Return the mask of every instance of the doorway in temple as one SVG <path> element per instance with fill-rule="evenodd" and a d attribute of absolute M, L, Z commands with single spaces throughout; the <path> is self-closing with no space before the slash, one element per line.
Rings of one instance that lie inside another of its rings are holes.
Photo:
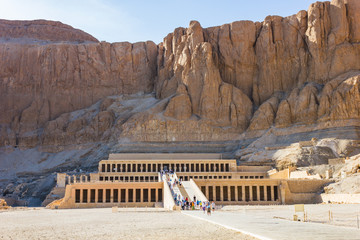
<path fill-rule="evenodd" d="M 168 170 L 169 172 L 170 167 L 169 169 L 169 164 L 163 164 L 163 170 L 167 172 Z"/>

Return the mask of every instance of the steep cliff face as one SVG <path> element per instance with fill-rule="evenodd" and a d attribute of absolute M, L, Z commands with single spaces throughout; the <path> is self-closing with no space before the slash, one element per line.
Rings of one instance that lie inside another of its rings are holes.
<path fill-rule="evenodd" d="M 210 42 L 214 50 L 214 55 L 222 80 L 239 88 L 257 104 L 263 103 L 276 91 L 287 91 L 306 82 L 316 82 L 321 84 L 348 70 L 359 69 L 359 40 L 357 36 L 360 30 L 357 25 L 359 14 L 355 11 L 359 6 L 358 1 L 333 1 L 324 3 L 318 2 L 311 5 L 308 12 L 302 11 L 295 15 L 288 17 L 268 16 L 263 23 L 256 22 L 242 21 L 206 29 L 202 29 L 198 23 L 191 23 L 189 29 L 177 29 L 166 37 L 160 47 L 159 62 L 158 96 L 165 96 L 174 91 L 174 80 L 187 70 L 184 64 L 191 54 L 197 43 Z"/>
<path fill-rule="evenodd" d="M 261 132 L 271 128 L 288 128 L 297 124 L 322 124 L 330 127 L 345 124 L 344 120 L 360 118 L 358 100 L 359 92 L 360 50 L 360 2 L 355 0 L 334 0 L 330 2 L 316 2 L 307 9 L 289 17 L 269 16 L 262 22 L 241 21 L 216 27 L 204 28 L 194 20 L 188 28 L 179 28 L 165 37 L 163 42 L 157 46 L 152 42 L 134 43 L 99 43 L 89 35 L 57 22 L 37 21 L 0 21 L 3 36 L 11 39 L 0 43 L 0 109 L 1 145 L 32 147 L 45 144 L 51 132 L 61 132 L 65 142 L 70 133 L 87 127 L 88 121 L 73 121 L 65 116 L 71 112 L 85 108 L 106 97 L 112 95 L 155 92 L 156 98 L 162 100 L 150 111 L 137 113 L 118 123 L 111 112 L 101 113 L 96 121 L 106 124 L 100 128 L 101 135 L 114 123 L 118 130 L 118 138 L 126 138 L 135 141 L 207 141 L 242 139 L 247 137 L 258 137 Z M 43 44 L 33 42 L 25 43 L 12 40 L 20 38 L 46 40 Z M 88 141 L 97 141 L 104 138 L 89 137 Z"/>
<path fill-rule="evenodd" d="M 157 46 L 152 42 L 134 43 L 101 43 L 73 44 L 69 43 L 37 45 L 31 44 L 22 44 L 11 42 L 0 44 L 0 103 L 0 120 L 2 145 L 19 145 L 24 134 L 44 127 L 47 122 L 56 118 L 62 114 L 87 107 L 109 95 L 128 94 L 140 92 L 146 93 L 152 91 L 156 67 Z M 33 145 L 39 143 L 34 141 Z"/>
<path fill-rule="evenodd" d="M 356 95 L 358 77 L 356 72 L 348 79 L 341 74 L 360 70 L 359 12 L 360 1 L 351 1 L 334 0 L 330 2 L 318 2 L 311 5 L 308 11 L 301 11 L 297 14 L 289 17 L 268 16 L 263 23 L 246 21 L 235 22 L 218 27 L 203 29 L 198 22 L 191 22 L 188 29 L 179 28 L 167 36 L 159 47 L 158 62 L 158 75 L 155 83 L 156 97 L 163 98 L 176 94 L 169 102 L 170 116 L 180 119 L 188 118 L 191 112 L 201 118 L 211 120 L 213 125 L 237 127 L 237 131 L 267 129 L 275 124 L 278 127 L 286 127 L 296 123 L 310 124 L 327 119 L 335 120 L 349 118 L 359 118 L 358 114 L 350 116 L 348 112 L 356 113 L 348 107 L 359 109 L 349 102 L 341 105 L 346 113 L 338 114 L 334 108 L 337 104 L 334 96 L 351 90 Z M 173 107 L 185 105 L 188 110 L 185 115 L 180 114 L 182 108 L 178 107 L 178 112 Z M 177 88 L 182 88 L 181 95 L 188 94 L 191 104 L 179 95 Z M 237 102 L 230 96 L 235 91 L 239 97 Z M 350 101 L 349 95 L 346 100 L 340 97 L 339 102 Z M 329 119 L 327 111 L 334 112 Z"/>

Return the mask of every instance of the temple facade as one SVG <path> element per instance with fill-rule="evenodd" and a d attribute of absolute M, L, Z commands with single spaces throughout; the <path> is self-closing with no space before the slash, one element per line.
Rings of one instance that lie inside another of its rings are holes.
<path fill-rule="evenodd" d="M 109 207 L 115 206 L 122 207 L 163 207 L 171 210 L 175 209 L 174 196 L 186 197 L 190 200 L 213 201 L 217 204 L 225 205 L 234 204 L 281 204 L 308 203 L 316 201 L 317 193 L 328 181 L 320 179 L 290 179 L 290 172 L 294 169 L 287 169 L 280 172 L 269 166 L 238 166 L 235 159 L 223 159 L 221 154 L 110 154 L 108 160 L 100 160 L 97 173 L 69 175 L 65 173 L 57 173 L 57 187 L 53 190 L 64 197 L 54 201 L 47 206 L 51 208 L 76 208 Z M 175 181 L 181 181 L 181 185 L 172 183 Z"/>

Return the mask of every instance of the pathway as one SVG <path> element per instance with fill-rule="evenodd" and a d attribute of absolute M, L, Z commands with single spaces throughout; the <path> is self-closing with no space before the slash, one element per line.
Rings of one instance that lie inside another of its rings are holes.
<path fill-rule="evenodd" d="M 341 239 L 352 240 L 360 240 L 360 230 L 355 228 L 333 226 L 324 224 L 303 222 L 298 222 L 281 219 L 265 217 L 262 211 L 247 213 L 248 212 L 234 212 L 216 211 L 209 216 L 200 211 L 182 211 L 183 214 L 217 224 L 227 228 L 235 230 L 261 239 L 292 240 L 304 239 L 319 240 L 337 240 Z"/>

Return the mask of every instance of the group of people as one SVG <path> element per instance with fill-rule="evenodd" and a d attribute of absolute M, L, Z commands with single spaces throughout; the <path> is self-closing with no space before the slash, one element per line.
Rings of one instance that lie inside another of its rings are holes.
<path fill-rule="evenodd" d="M 184 210 L 203 210 L 204 214 L 205 214 L 206 211 L 208 215 L 211 215 L 211 212 L 215 211 L 215 204 L 213 200 L 211 203 L 208 201 L 202 201 L 196 200 L 196 196 L 194 196 L 194 201 L 190 201 L 186 196 L 186 198 L 182 197 L 182 199 L 180 199 L 180 195 L 175 194 L 175 195 L 174 199 L 177 206 L 181 206 L 181 209 Z"/>
<path fill-rule="evenodd" d="M 208 215 L 211 215 L 211 212 L 215 211 L 215 204 L 213 200 L 210 204 L 210 201 L 200 201 L 196 199 L 196 196 L 193 197 L 193 201 L 189 201 L 191 200 L 187 197 L 184 198 L 184 197 L 179 194 L 175 193 L 174 192 L 173 190 L 175 186 L 177 186 L 181 187 L 182 183 L 182 179 L 178 180 L 172 177 L 174 172 L 170 169 L 169 171 L 165 170 L 160 171 L 161 175 L 161 176 L 165 176 L 171 191 L 174 197 L 174 200 L 176 205 L 181 207 L 182 210 L 203 210 L 204 215 L 206 211 Z"/>

